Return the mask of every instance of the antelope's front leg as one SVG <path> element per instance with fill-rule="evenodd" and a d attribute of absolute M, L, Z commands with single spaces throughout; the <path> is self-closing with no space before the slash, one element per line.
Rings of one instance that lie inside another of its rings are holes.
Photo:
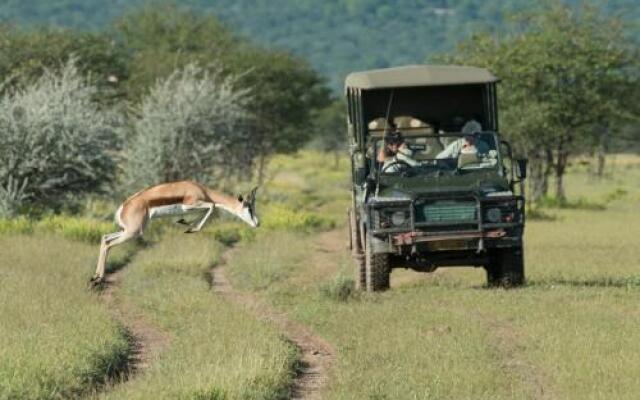
<path fill-rule="evenodd" d="M 207 210 L 206 214 L 202 217 L 202 219 L 195 224 L 195 227 L 192 226 L 192 227 L 185 231 L 185 233 L 194 233 L 200 231 L 213 212 L 215 205 L 212 203 L 206 203 L 194 208 L 203 209 L 207 209 Z"/>
<path fill-rule="evenodd" d="M 91 279 L 89 283 L 95 286 L 101 283 L 104 278 L 105 272 L 105 268 L 108 250 L 109 244 L 123 235 L 124 232 L 117 232 L 109 234 L 103 236 L 101 242 L 99 253 L 98 261 L 95 273 Z"/>

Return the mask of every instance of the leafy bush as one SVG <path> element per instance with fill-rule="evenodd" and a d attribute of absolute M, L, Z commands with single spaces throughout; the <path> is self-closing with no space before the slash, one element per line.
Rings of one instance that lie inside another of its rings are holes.
<path fill-rule="evenodd" d="M 3 161 L 0 165 L 0 216 L 14 216 L 23 206 L 32 205 L 56 208 L 68 201 L 71 193 L 75 195 L 100 190 L 110 183 L 114 176 L 115 162 L 110 151 L 116 148 L 118 120 L 113 112 L 99 108 L 94 101 L 97 90 L 81 77 L 72 58 L 57 75 L 47 70 L 34 84 L 21 90 L 12 87 L 0 101 L 0 157 Z"/>
<path fill-rule="evenodd" d="M 251 117 L 246 107 L 249 96 L 248 90 L 234 90 L 234 78 L 222 78 L 220 73 L 206 71 L 192 63 L 182 69 L 177 70 L 166 79 L 157 83 L 143 100 L 139 116 L 133 122 L 135 134 L 126 151 L 125 179 L 128 186 L 138 188 L 143 185 L 182 179 L 194 179 L 201 182 L 210 182 L 215 178 L 249 175 L 251 170 L 253 155 L 250 137 L 250 125 Z"/>

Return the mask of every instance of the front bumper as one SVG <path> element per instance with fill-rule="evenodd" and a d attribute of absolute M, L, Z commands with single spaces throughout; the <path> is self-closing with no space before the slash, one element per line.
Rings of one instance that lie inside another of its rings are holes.
<path fill-rule="evenodd" d="M 520 196 L 508 196 L 482 197 L 466 194 L 457 196 L 448 195 L 447 197 L 399 201 L 392 203 L 388 201 L 370 203 L 368 207 L 368 217 L 374 224 L 370 232 L 377 238 L 376 252 L 406 253 L 408 248 L 411 253 L 420 252 L 450 250 L 474 250 L 481 251 L 487 248 L 520 246 L 524 225 L 524 198 Z M 439 199 L 473 201 L 475 205 L 475 213 L 473 218 L 461 221 L 416 221 L 416 203 L 422 203 Z M 375 213 L 379 210 L 389 207 L 407 207 L 410 212 L 410 218 L 406 226 L 398 227 L 387 227 L 375 226 Z M 486 221 L 485 210 L 509 203 L 515 212 L 516 217 L 509 221 L 492 222 Z"/>
<path fill-rule="evenodd" d="M 496 230 L 488 230 L 483 232 L 465 231 L 442 233 L 433 233 L 418 231 L 409 232 L 391 235 L 391 244 L 396 246 L 411 245 L 418 243 L 444 241 L 457 241 L 489 238 L 494 239 L 502 238 L 508 234 L 504 229 L 498 229 Z"/>

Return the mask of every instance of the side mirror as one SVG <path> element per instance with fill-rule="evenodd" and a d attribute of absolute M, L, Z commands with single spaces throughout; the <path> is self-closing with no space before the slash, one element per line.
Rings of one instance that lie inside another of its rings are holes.
<path fill-rule="evenodd" d="M 519 180 L 523 180 L 526 179 L 527 175 L 527 169 L 528 159 L 518 159 L 516 160 L 517 166 L 516 171 L 516 175 Z"/>

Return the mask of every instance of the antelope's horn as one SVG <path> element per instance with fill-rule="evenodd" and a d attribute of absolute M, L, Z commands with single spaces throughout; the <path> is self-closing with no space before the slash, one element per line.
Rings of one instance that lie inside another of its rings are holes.
<path fill-rule="evenodd" d="M 255 195 L 258 188 L 256 185 L 251 191 L 248 197 L 249 197 L 249 201 L 251 202 L 255 201 Z"/>

